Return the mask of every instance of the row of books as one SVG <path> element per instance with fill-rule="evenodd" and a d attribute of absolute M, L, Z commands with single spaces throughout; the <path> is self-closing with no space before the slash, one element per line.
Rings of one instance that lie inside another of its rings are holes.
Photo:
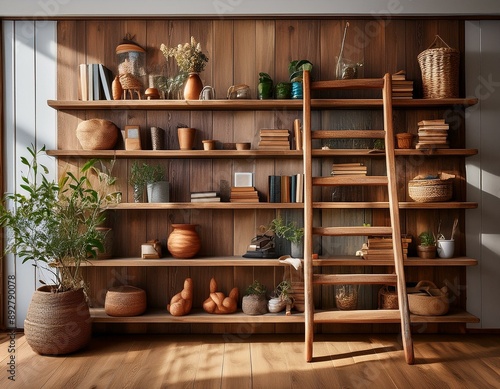
<path fill-rule="evenodd" d="M 369 237 L 367 241 L 362 248 L 362 253 L 363 259 L 370 260 L 385 259 L 394 257 L 393 248 L 393 242 L 392 238 L 378 237 Z M 406 237 L 402 237 L 403 259 L 407 259 L 408 250 L 408 246 L 411 242 L 411 238 Z"/>
<path fill-rule="evenodd" d="M 285 175 L 281 176 L 277 175 L 272 175 L 268 177 L 268 202 L 273 203 L 299 203 L 303 202 L 304 181 L 303 174 L 299 172 L 299 174 L 289 176 Z"/>
<path fill-rule="evenodd" d="M 79 67 L 79 85 L 78 85 L 79 99 L 83 101 L 102 100 L 113 100 L 112 89 L 113 74 L 112 74 L 111 70 L 102 64 L 96 63 L 91 63 L 89 64 L 80 64 Z"/>
<path fill-rule="evenodd" d="M 259 134 L 260 136 L 260 140 L 258 144 L 258 149 L 263 150 L 290 150 L 289 130 L 285 129 L 261 129 Z"/>
<path fill-rule="evenodd" d="M 191 202 L 219 202 L 222 200 L 221 199 L 217 192 L 213 191 L 206 191 L 204 192 L 192 192 L 191 195 Z"/>
<path fill-rule="evenodd" d="M 406 80 L 406 75 L 405 71 L 401 70 L 396 73 L 392 75 L 392 95 L 393 99 L 413 99 L 413 81 L 409 80 Z"/>
<path fill-rule="evenodd" d="M 331 176 L 348 175 L 362 175 L 367 176 L 367 167 L 361 163 L 332 163 Z"/>
<path fill-rule="evenodd" d="M 444 119 L 433 119 L 431 120 L 423 120 L 418 123 L 418 141 L 416 145 L 416 149 L 443 148 L 449 148 L 447 138 L 449 126 Z"/>

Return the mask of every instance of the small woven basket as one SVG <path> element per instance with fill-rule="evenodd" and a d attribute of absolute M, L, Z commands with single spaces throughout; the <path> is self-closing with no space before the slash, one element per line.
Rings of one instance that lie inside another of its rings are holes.
<path fill-rule="evenodd" d="M 421 281 L 413 288 L 408 288 L 408 301 L 409 309 L 412 314 L 434 316 L 445 315 L 449 309 L 449 305 L 448 290 L 446 286 L 440 289 L 431 281 Z"/>
<path fill-rule="evenodd" d="M 437 34 L 435 39 L 429 48 L 420 53 L 417 57 L 421 70 L 422 75 L 423 93 L 423 98 L 454 98 L 459 97 L 459 69 L 460 55 L 458 50 L 452 48 Z M 435 47 L 440 45 L 442 47 Z"/>
<path fill-rule="evenodd" d="M 127 316 L 138 316 L 145 312 L 146 308 L 146 294 L 144 290 L 133 286 L 123 285 L 125 286 L 114 287 L 109 289 L 106 294 L 105 301 L 105 313 L 110 316 L 122 317 Z"/>
<path fill-rule="evenodd" d="M 418 176 L 408 182 L 408 194 L 415 202 L 438 202 L 450 200 L 452 196 L 453 184 L 452 179 L 454 175 L 444 175 L 442 174 L 440 178 L 432 179 L 426 179 L 425 176 Z"/>
<path fill-rule="evenodd" d="M 391 288 L 387 285 L 386 285 L 379 289 L 378 295 L 379 309 L 398 309 L 398 297 L 397 292 L 395 288 Z"/>

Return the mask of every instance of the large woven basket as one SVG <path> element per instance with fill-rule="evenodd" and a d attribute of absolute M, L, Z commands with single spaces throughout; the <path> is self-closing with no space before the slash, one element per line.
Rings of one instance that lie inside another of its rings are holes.
<path fill-rule="evenodd" d="M 449 309 L 449 305 L 448 290 L 446 286 L 440 289 L 431 281 L 421 281 L 413 288 L 408 288 L 408 302 L 410 313 L 418 315 L 428 315 L 432 316 L 445 315 Z"/>
<path fill-rule="evenodd" d="M 36 353 L 44 355 L 60 355 L 72 353 L 84 347 L 90 342 L 92 324 L 89 309 L 82 289 L 53 293 L 50 286 L 46 285 L 39 288 L 34 292 L 24 323 L 24 331 L 27 342 Z"/>
<path fill-rule="evenodd" d="M 452 196 L 453 184 L 452 179 L 455 176 L 449 175 L 441 174 L 439 178 L 431 179 L 425 178 L 425 176 L 418 176 L 408 182 L 408 194 L 415 202 L 437 202 L 450 200 Z"/>
<path fill-rule="evenodd" d="M 423 88 L 423 98 L 454 98 L 459 97 L 459 69 L 460 55 L 458 50 L 452 48 L 437 34 L 435 39 L 431 45 L 417 56 L 418 62 L 421 68 Z"/>

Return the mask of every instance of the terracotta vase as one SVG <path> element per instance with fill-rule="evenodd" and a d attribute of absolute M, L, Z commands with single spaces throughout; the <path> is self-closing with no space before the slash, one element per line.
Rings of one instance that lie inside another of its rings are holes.
<path fill-rule="evenodd" d="M 193 257 L 197 254 L 201 247 L 201 242 L 198 234 L 196 230 L 197 224 L 172 224 L 173 230 L 169 236 L 167 242 L 167 247 L 173 257 L 181 259 L 188 259 Z"/>
<path fill-rule="evenodd" d="M 50 291 L 51 287 L 46 285 L 39 288 L 34 292 L 24 323 L 24 332 L 28 343 L 35 352 L 44 355 L 59 355 L 72 353 L 84 347 L 91 341 L 91 321 L 89 309 L 82 289 L 54 293 Z"/>
<path fill-rule="evenodd" d="M 193 72 L 189 74 L 184 87 L 184 100 L 198 100 L 201 92 L 203 89 L 203 84 L 200 78 L 198 73 Z"/>
<path fill-rule="evenodd" d="M 196 129 L 194 128 L 179 127 L 178 130 L 178 138 L 180 150 L 191 150 L 193 149 L 196 132 Z"/>

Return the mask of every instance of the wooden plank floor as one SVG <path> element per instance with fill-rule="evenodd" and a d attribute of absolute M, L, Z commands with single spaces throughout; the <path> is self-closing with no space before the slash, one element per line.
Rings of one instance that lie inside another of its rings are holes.
<path fill-rule="evenodd" d="M 259 388 L 368 388 L 373 389 L 386 388 L 500 388 L 500 335 L 446 335 L 438 334 L 414 335 L 416 365 L 410 366 L 405 363 L 398 336 L 385 334 L 349 335 L 341 334 L 317 335 L 314 347 L 314 360 L 310 363 L 304 362 L 303 336 L 282 334 L 244 336 L 204 335 L 129 335 L 95 336 L 87 349 L 73 355 L 57 357 L 45 357 L 34 354 L 21 333 L 11 342 L 8 333 L 0 333 L 0 388 L 54 389 L 87 388 L 226 388 L 230 389 Z M 9 379 L 10 346 L 15 346 L 15 383 Z"/>

